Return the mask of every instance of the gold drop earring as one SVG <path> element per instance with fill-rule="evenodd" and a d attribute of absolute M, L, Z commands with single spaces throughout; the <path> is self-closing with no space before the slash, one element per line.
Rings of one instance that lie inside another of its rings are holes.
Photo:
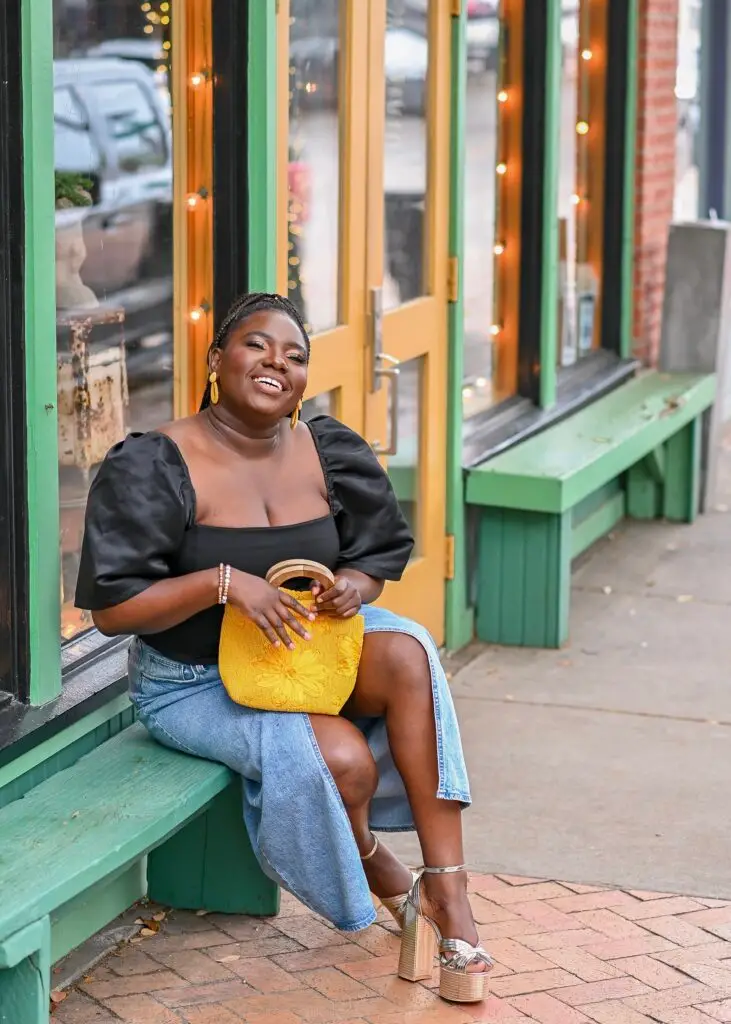
<path fill-rule="evenodd" d="M 302 399 L 300 399 L 291 415 L 290 420 L 290 426 L 292 430 L 295 430 L 297 426 L 299 421 L 300 415 L 303 405 Z"/>
<path fill-rule="evenodd" d="M 211 404 L 216 405 L 219 401 L 218 374 L 213 370 L 210 374 L 208 379 L 210 384 L 210 398 Z"/>

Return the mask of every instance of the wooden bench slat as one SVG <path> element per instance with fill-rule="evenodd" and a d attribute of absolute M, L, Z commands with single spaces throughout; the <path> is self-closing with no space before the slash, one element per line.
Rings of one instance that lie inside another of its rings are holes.
<path fill-rule="evenodd" d="M 650 371 L 635 378 L 576 414 L 468 472 L 466 497 L 469 504 L 533 511 L 562 513 L 643 458 L 711 405 L 715 394 L 715 376 L 692 374 L 665 375 Z"/>
<path fill-rule="evenodd" d="M 112 872 L 126 866 L 163 841 L 193 817 L 229 785 L 235 775 L 226 766 L 174 752 L 155 743 L 137 723 L 82 758 L 73 766 L 52 777 L 0 811 L 0 939 L 47 915 Z"/>

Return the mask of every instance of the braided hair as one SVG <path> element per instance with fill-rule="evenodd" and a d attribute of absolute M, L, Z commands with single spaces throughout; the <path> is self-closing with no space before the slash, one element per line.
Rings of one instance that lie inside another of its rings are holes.
<path fill-rule="evenodd" d="M 305 322 L 294 304 L 287 298 L 275 293 L 256 292 L 245 294 L 236 300 L 221 323 L 208 350 L 207 361 L 214 349 L 224 349 L 232 328 L 260 310 L 270 310 L 283 313 L 296 323 L 300 330 L 305 343 L 308 356 L 310 352 L 310 340 Z M 210 404 L 211 384 L 207 382 L 199 410 L 207 408 Z"/>

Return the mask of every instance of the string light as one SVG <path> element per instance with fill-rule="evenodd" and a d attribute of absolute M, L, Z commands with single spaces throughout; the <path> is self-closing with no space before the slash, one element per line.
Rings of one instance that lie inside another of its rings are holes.
<path fill-rule="evenodd" d="M 209 198 L 209 191 L 203 187 L 202 187 L 195 192 L 189 194 L 186 198 L 186 204 L 190 210 L 196 209 L 203 201 Z"/>
<path fill-rule="evenodd" d="M 211 308 L 209 303 L 205 299 L 201 301 L 200 305 L 191 309 L 188 316 L 193 323 L 198 323 L 209 313 Z"/>
<path fill-rule="evenodd" d="M 495 323 L 491 325 L 490 329 L 490 333 L 492 337 L 496 337 L 500 334 L 502 329 L 501 325 Z"/>
<path fill-rule="evenodd" d="M 497 94 L 497 99 L 499 103 L 503 103 L 507 102 L 508 98 L 508 93 L 506 89 L 501 89 Z"/>
<path fill-rule="evenodd" d="M 497 164 L 496 169 L 496 173 L 501 176 L 506 174 L 507 170 L 507 165 L 503 160 Z"/>
<path fill-rule="evenodd" d="M 571 198 L 573 205 L 578 206 L 582 201 L 582 197 L 578 193 L 574 193 Z"/>
<path fill-rule="evenodd" d="M 493 247 L 493 251 L 495 255 L 502 255 L 505 250 L 505 242 L 496 242 Z"/>
<path fill-rule="evenodd" d="M 584 61 L 590 61 L 593 56 L 592 49 L 586 48 L 581 51 L 581 56 Z"/>
<path fill-rule="evenodd" d="M 582 120 L 576 123 L 576 131 L 578 135 L 585 136 L 589 131 L 589 126 L 588 121 Z"/>
<path fill-rule="evenodd" d="M 210 79 L 210 70 L 207 68 L 191 73 L 189 81 L 191 86 L 195 88 L 199 87 Z"/>

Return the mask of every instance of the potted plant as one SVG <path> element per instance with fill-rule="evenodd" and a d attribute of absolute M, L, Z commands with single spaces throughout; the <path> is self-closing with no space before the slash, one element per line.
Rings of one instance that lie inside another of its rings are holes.
<path fill-rule="evenodd" d="M 55 171 L 56 244 L 56 295 L 57 309 L 72 309 L 96 307 L 99 303 L 93 291 L 82 282 L 80 272 L 87 255 L 83 234 L 84 209 L 92 205 L 91 189 L 93 184 L 85 175 L 72 172 Z"/>

